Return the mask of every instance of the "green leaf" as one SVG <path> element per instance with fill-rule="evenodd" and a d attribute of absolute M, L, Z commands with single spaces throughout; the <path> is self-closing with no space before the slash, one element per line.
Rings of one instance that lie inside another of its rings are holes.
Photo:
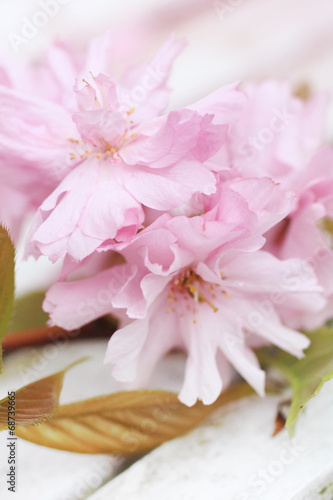
<path fill-rule="evenodd" d="M 6 229 L 2 226 L 0 226 L 0 344 L 7 331 L 11 318 L 14 300 L 14 279 L 15 257 L 15 251 L 13 243 Z M 0 372 L 2 371 L 2 349 L 0 345 Z"/>
<path fill-rule="evenodd" d="M 28 425 L 21 425 L 16 428 L 16 435 L 33 443 L 61 450 L 80 453 L 99 453 L 129 455 L 148 451 L 166 441 L 182 435 L 199 425 L 217 408 L 231 401 L 253 394 L 253 389 L 243 382 L 225 390 L 214 404 L 206 406 L 201 403 L 188 407 L 180 403 L 175 393 L 158 390 L 141 390 L 120 392 L 105 396 L 98 397 L 59 407 L 52 419 L 46 421 L 36 426 Z"/>
<path fill-rule="evenodd" d="M 14 305 L 14 309 L 9 331 L 21 331 L 39 328 L 45 326 L 49 318 L 47 313 L 43 312 L 42 306 L 45 296 L 45 292 L 37 291 L 16 299 Z"/>
<path fill-rule="evenodd" d="M 292 402 L 286 424 L 292 434 L 297 420 L 304 407 L 313 397 L 319 393 L 325 382 L 333 378 L 333 328 L 326 326 L 318 330 L 306 334 L 311 341 L 311 345 L 305 352 L 305 357 L 300 360 L 276 348 L 264 348 L 257 351 L 259 359 L 264 365 L 275 368 L 281 372 L 290 383 L 293 391 L 293 395 Z"/>
<path fill-rule="evenodd" d="M 65 369 L 54 374 L 23 387 L 15 392 L 15 425 L 20 426 L 39 423 L 46 419 L 51 418 L 56 411 L 59 403 L 59 399 L 62 388 L 64 376 L 68 370 L 77 364 L 87 359 L 83 358 L 78 361 L 71 364 Z M 8 428 L 8 406 L 14 404 L 10 402 L 9 396 L 0 401 L 0 431 L 4 430 Z"/>

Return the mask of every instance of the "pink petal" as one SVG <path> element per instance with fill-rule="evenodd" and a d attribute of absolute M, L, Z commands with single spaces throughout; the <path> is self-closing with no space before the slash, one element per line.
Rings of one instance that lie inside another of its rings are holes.
<path fill-rule="evenodd" d="M 43 306 L 44 311 L 50 313 L 51 325 L 57 325 L 67 330 L 74 330 L 100 317 L 113 312 L 112 303 L 112 298 L 120 285 L 119 277 L 122 271 L 117 269 L 122 266 L 117 266 L 109 270 L 107 270 L 91 278 L 72 282 L 60 282 L 54 285 L 48 290 Z"/>
<path fill-rule="evenodd" d="M 192 194 L 198 191 L 209 195 L 215 191 L 215 178 L 211 172 L 198 162 L 193 160 L 189 161 L 183 160 L 174 166 L 167 169 L 156 170 L 152 170 L 146 167 L 136 167 L 131 170 L 124 180 L 124 184 L 128 191 L 138 200 L 143 204 L 157 210 L 168 210 L 184 204 L 190 198 Z"/>

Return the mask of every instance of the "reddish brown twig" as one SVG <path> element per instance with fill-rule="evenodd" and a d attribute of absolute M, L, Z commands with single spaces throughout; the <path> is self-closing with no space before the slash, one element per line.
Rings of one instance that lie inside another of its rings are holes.
<path fill-rule="evenodd" d="M 115 324 L 105 318 L 101 318 L 77 330 L 69 331 L 64 330 L 58 327 L 50 327 L 46 326 L 33 329 L 29 329 L 24 331 L 14 331 L 7 334 L 2 343 L 4 354 L 21 348 L 39 345 L 43 345 L 60 341 L 81 339 L 86 338 L 109 338 L 115 332 Z"/>

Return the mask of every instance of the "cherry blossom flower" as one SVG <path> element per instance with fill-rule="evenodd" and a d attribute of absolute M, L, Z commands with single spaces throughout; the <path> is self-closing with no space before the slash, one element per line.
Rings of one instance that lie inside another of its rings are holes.
<path fill-rule="evenodd" d="M 277 182 L 283 183 L 285 189 L 292 189 L 299 175 L 324 141 L 325 112 L 327 104 L 327 98 L 325 94 L 318 94 L 304 100 L 294 95 L 290 83 L 267 80 L 258 85 L 246 86 L 244 91 L 243 104 L 237 107 L 237 111 L 234 115 L 234 119 L 229 121 L 230 129 L 225 147 L 210 160 L 216 169 L 229 168 L 235 169 L 245 177 L 262 176 L 269 176 Z M 217 114 L 216 123 L 220 123 Z"/>
<path fill-rule="evenodd" d="M 333 149 L 322 145 L 326 97 L 320 94 L 303 99 L 294 95 L 288 83 L 266 82 L 239 90 L 238 83 L 226 86 L 186 108 L 168 111 L 170 91 L 167 83 L 174 61 L 185 44 L 170 37 L 149 64 L 130 68 L 117 81 L 110 65 L 111 39 L 108 34 L 91 42 L 86 54 L 57 42 L 47 52 L 44 63 L 38 68 L 9 66 L 0 68 L 0 177 L 0 221 L 6 223 L 17 238 L 24 213 L 36 210 L 26 249 L 36 257 L 46 255 L 52 261 L 65 259 L 60 280 L 47 291 L 44 308 L 50 315 L 50 324 L 72 330 L 108 313 L 119 318 L 119 327 L 109 342 L 104 362 L 112 364 L 112 375 L 127 388 L 145 385 L 159 360 L 173 348 L 187 353 L 184 381 L 178 398 L 190 407 L 199 399 L 210 405 L 230 381 L 233 367 L 263 396 L 265 375 L 252 349 L 270 343 L 300 358 L 310 341 L 298 330 L 316 328 L 333 316 L 333 250 L 322 229 L 326 218 L 333 218 Z"/>
<path fill-rule="evenodd" d="M 284 318 L 291 325 L 298 329 L 302 328 L 313 329 L 318 328 L 333 317 L 333 255 L 331 237 L 323 231 L 322 222 L 326 218 L 333 218 L 333 149 L 329 147 L 324 147 L 317 152 L 303 171 L 298 175 L 297 184 L 298 199 L 296 205 L 287 218 L 280 222 L 266 234 L 267 241 L 266 249 L 280 258 L 292 258 L 297 256 L 310 264 L 315 270 L 320 284 L 328 301 L 326 307 L 316 314 L 305 313 L 301 315 Z"/>
<path fill-rule="evenodd" d="M 33 214 L 66 174 L 71 166 L 67 158 L 70 152 L 66 135 L 71 136 L 75 131 L 75 127 L 59 104 L 71 112 L 77 110 L 76 100 L 72 89 L 78 75 L 86 72 L 85 67 L 99 71 L 107 66 L 107 48 L 110 43 L 110 36 L 107 34 L 91 41 L 85 57 L 80 52 L 76 52 L 64 43 L 58 42 L 51 45 L 46 52 L 42 63 L 34 64 L 2 57 L 0 63 L 0 99 L 2 112 L 0 120 L 0 221 L 8 227 L 14 240 L 18 241 L 22 223 L 28 214 Z"/>
<path fill-rule="evenodd" d="M 193 217 L 164 215 L 141 232 L 129 243 L 119 244 L 116 248 L 125 258 L 127 263 L 113 267 L 87 280 L 57 283 L 48 291 L 44 306 L 53 324 L 74 328 L 103 314 L 125 310 L 132 321 L 126 323 L 110 339 L 105 361 L 113 364 L 113 376 L 121 382 L 142 385 L 146 383 L 159 359 L 173 348 L 181 349 L 188 353 L 184 383 L 179 397 L 186 405 L 193 405 L 198 397 L 206 404 L 212 403 L 230 379 L 230 362 L 248 382 L 263 396 L 265 376 L 250 346 L 260 343 L 272 343 L 299 357 L 308 345 L 308 339 L 298 332 L 285 326 L 281 320 L 276 306 L 282 303 L 286 310 L 301 312 L 305 310 L 317 311 L 324 303 L 314 272 L 300 273 L 303 263 L 298 259 L 280 260 L 261 249 L 265 242 L 261 234 L 276 222 L 276 207 L 282 219 L 291 209 L 294 200 L 269 179 L 244 180 L 238 179 L 220 187 L 220 203 L 204 215 Z M 259 191 L 267 194 L 255 199 L 254 194 Z M 295 288 L 294 276 L 300 279 Z"/>
<path fill-rule="evenodd" d="M 72 133 L 73 124 L 64 122 L 65 112 L 55 104 L 32 97 L 25 97 L 14 89 L 0 86 L 0 103 L 2 111 L 0 119 L 0 171 L 1 179 L 0 220 L 9 226 L 15 239 L 18 237 L 22 221 L 27 213 L 35 211 L 42 202 L 52 191 L 59 181 L 58 172 L 66 170 L 66 142 L 60 134 Z M 46 123 L 45 115 L 51 115 L 53 119 Z M 63 147 L 63 151 L 57 151 Z"/>
<path fill-rule="evenodd" d="M 77 262 L 112 240 L 129 240 L 142 226 L 144 218 L 143 205 L 158 210 L 173 209 L 187 202 L 195 192 L 200 192 L 209 195 L 216 191 L 216 177 L 205 165 L 205 161 L 215 154 L 225 141 L 228 124 L 215 125 L 212 114 L 200 114 L 194 110 L 184 109 L 163 115 L 169 96 L 166 80 L 173 60 L 184 44 L 168 40 L 149 67 L 127 75 L 126 84 L 118 86 L 110 77 L 102 73 L 87 80 L 82 88 L 76 87 L 78 110 L 71 115 L 66 109 L 53 103 L 44 109 L 49 111 L 46 124 L 53 123 L 53 117 L 64 113 L 63 124 L 57 123 L 56 143 L 48 138 L 47 143 L 54 153 L 54 161 L 62 167 L 63 179 L 52 193 L 41 205 L 35 218 L 30 236 L 29 250 L 36 256 L 45 254 L 53 261 L 68 255 Z M 131 107 L 135 93 L 128 94 L 129 82 L 136 83 L 134 90 L 140 90 L 145 83 L 144 95 L 136 96 L 137 104 Z M 158 75 L 152 78 L 151 67 L 158 68 Z M 43 130 L 43 121 L 35 123 Z"/>
<path fill-rule="evenodd" d="M 318 278 L 327 298 L 333 295 L 333 254 L 318 225 L 324 217 L 333 218 L 333 150 L 328 146 L 323 147 L 324 137 L 324 114 L 327 100 L 325 95 L 320 94 L 301 99 L 293 94 L 290 84 L 286 82 L 281 83 L 270 80 L 251 86 L 244 91 L 244 102 L 240 101 L 233 119 L 229 121 L 230 129 L 225 146 L 208 162 L 211 168 L 220 171 L 220 175 L 225 177 L 240 174 L 245 178 L 255 176 L 267 176 L 280 183 L 284 189 L 293 190 L 297 200 L 291 213 L 265 235 L 267 242 L 265 249 L 282 259 L 293 258 L 301 258 L 315 268 Z M 300 315 L 283 318 L 295 328 L 317 328 L 333 316 L 333 299 L 319 315 Z M 219 114 L 215 119 L 219 124 Z"/>

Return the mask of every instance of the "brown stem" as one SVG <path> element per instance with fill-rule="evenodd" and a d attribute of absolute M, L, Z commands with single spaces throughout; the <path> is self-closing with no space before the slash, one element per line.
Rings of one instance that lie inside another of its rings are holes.
<path fill-rule="evenodd" d="M 86 338 L 109 338 L 114 332 L 116 328 L 115 323 L 110 322 L 107 318 L 101 318 L 77 330 L 69 331 L 64 330 L 58 327 L 46 327 L 48 326 L 22 331 L 14 331 L 7 334 L 2 343 L 4 354 L 13 351 L 17 349 L 31 346 L 42 345 L 68 340 L 74 340 Z"/>

